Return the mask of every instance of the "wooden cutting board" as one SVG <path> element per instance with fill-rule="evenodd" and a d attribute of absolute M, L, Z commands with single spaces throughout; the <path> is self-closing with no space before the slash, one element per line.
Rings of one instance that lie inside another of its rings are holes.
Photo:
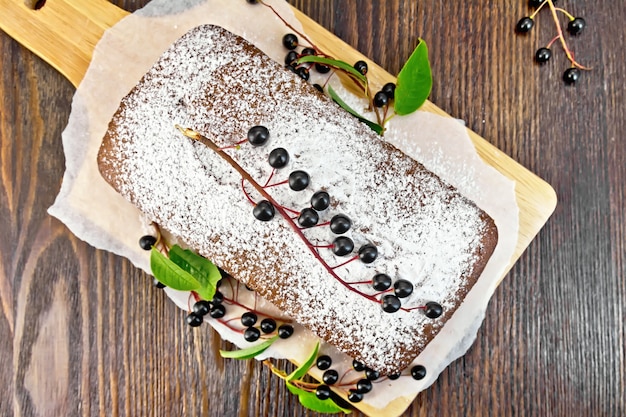
<path fill-rule="evenodd" d="M 41 10 L 32 10 L 25 6 L 22 0 L 0 0 L 0 28 L 51 65 L 78 87 L 89 65 L 95 46 L 105 31 L 129 14 L 105 0 L 49 0 Z M 556 205 L 556 195 L 550 185 L 523 167 L 472 131 L 467 130 L 480 156 L 489 164 L 516 183 L 516 195 L 519 208 L 519 234 L 515 253 L 510 262 L 509 269 L 515 263 L 550 216 Z M 295 9 L 296 16 L 300 21 L 311 39 L 320 47 L 331 55 L 338 56 L 349 63 L 365 58 L 370 66 L 368 75 L 375 84 L 381 85 L 389 81 L 395 81 L 394 77 L 306 16 Z M 449 116 L 432 103 L 427 102 L 422 109 L 445 116 Z"/>

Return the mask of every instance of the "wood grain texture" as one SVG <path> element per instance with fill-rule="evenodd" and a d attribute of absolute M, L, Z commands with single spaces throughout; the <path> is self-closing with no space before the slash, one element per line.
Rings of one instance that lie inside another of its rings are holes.
<path fill-rule="evenodd" d="M 561 199 L 555 214 L 497 291 L 475 344 L 466 356 L 452 364 L 429 390 L 417 397 L 406 416 L 564 416 L 575 415 L 618 416 L 626 414 L 625 316 L 626 312 L 626 248 L 625 201 L 626 157 L 621 132 L 626 128 L 623 63 L 626 53 L 620 45 L 626 10 L 613 2 L 561 2 L 562 6 L 585 17 L 589 25 L 584 34 L 570 42 L 578 59 L 595 67 L 573 88 L 565 87 L 559 79 L 567 64 L 559 52 L 551 63 L 542 69 L 532 63 L 533 51 L 553 37 L 551 22 L 544 14 L 529 36 L 516 36 L 511 29 L 519 18 L 528 13 L 525 1 L 510 2 L 486 1 L 446 2 L 403 0 L 293 0 L 294 5 L 392 73 L 397 73 L 421 36 L 428 40 L 435 82 L 431 100 L 447 112 L 468 122 L 469 127 L 551 183 Z M 45 212 L 58 192 L 64 167 L 60 136 L 69 115 L 73 87 L 60 74 L 0 32 L 0 334 L 0 416 L 188 416 L 311 416 L 267 369 L 253 362 L 221 361 L 215 349 L 226 346 L 206 328 L 191 330 L 184 325 L 184 314 L 148 283 L 149 279 L 118 257 L 90 248 Z M 114 3 L 130 11 L 145 4 L 148 0 L 119 0 Z"/>

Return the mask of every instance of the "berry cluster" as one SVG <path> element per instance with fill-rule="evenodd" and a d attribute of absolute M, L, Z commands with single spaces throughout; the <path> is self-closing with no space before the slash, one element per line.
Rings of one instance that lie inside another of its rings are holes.
<path fill-rule="evenodd" d="M 563 74 L 563 79 L 566 84 L 573 84 L 577 82 L 581 75 L 581 71 L 590 69 L 578 63 L 574 58 L 574 54 L 569 48 L 566 42 L 559 18 L 558 13 L 565 15 L 568 20 L 567 30 L 569 34 L 575 36 L 581 34 L 586 25 L 585 20 L 581 17 L 576 17 L 565 10 L 554 6 L 555 0 L 529 0 L 529 6 L 536 9 L 531 15 L 521 18 L 516 25 L 516 32 L 522 34 L 528 33 L 534 26 L 535 18 L 541 9 L 547 5 L 551 12 L 557 31 L 557 35 L 545 46 L 538 49 L 535 54 L 535 61 L 539 64 L 544 64 L 550 60 L 552 56 L 551 46 L 559 40 L 571 65 Z"/>
<path fill-rule="evenodd" d="M 302 170 L 291 171 L 287 180 L 271 183 L 278 169 L 286 167 L 289 161 L 289 152 L 283 148 L 276 148 L 269 152 L 267 160 L 272 169 L 265 185 L 261 186 L 250 178 L 248 180 L 265 197 L 259 201 L 255 201 L 245 187 L 245 182 L 242 178 L 242 190 L 253 207 L 252 214 L 258 221 L 271 221 L 278 211 L 307 244 L 314 255 L 333 277 L 350 290 L 370 300 L 381 304 L 383 311 L 393 313 L 401 309 L 408 311 L 421 308 L 429 318 L 438 318 L 443 312 L 442 306 L 435 302 L 429 302 L 422 306 L 403 309 L 401 299 L 409 297 L 413 292 L 413 283 L 404 279 L 397 279 L 391 290 L 392 278 L 382 273 L 375 274 L 371 280 L 356 282 L 345 281 L 336 273 L 337 269 L 357 260 L 365 264 L 372 264 L 378 258 L 378 248 L 371 243 L 363 244 L 357 252 L 344 262 L 331 266 L 319 255 L 319 250 L 330 249 L 335 256 L 344 257 L 353 254 L 355 247 L 354 241 L 344 234 L 352 228 L 352 220 L 343 213 L 333 215 L 328 221 L 320 222 L 320 215 L 324 215 L 331 202 L 330 194 L 324 190 L 315 191 L 310 200 L 310 206 L 298 210 L 280 205 L 266 190 L 271 187 L 287 185 L 294 191 L 304 191 L 310 183 L 310 175 Z M 264 126 L 254 126 L 248 130 L 247 139 L 237 143 L 239 144 L 247 142 L 254 146 L 266 145 L 270 137 L 270 131 Z M 334 237 L 331 243 L 315 244 L 306 237 L 305 230 L 314 227 L 325 227 L 329 228 Z M 371 286 L 376 293 L 369 294 L 355 287 L 363 284 Z"/>
<path fill-rule="evenodd" d="M 382 376 L 379 372 L 367 367 L 357 360 L 353 360 L 351 368 L 341 374 L 337 370 L 332 368 L 333 364 L 332 358 L 328 355 L 323 354 L 318 356 L 315 362 L 315 366 L 321 371 L 323 371 L 320 383 L 305 383 L 300 381 L 300 387 L 315 393 L 316 397 L 321 400 L 326 400 L 330 399 L 343 406 L 342 399 L 333 392 L 332 388 L 346 392 L 347 399 L 351 403 L 357 403 L 362 401 L 367 394 L 371 392 L 375 388 L 374 384 L 382 382 L 386 379 L 392 380 L 396 380 L 403 376 L 410 376 L 416 380 L 422 380 L 426 375 L 426 368 L 421 365 L 417 365 L 410 369 L 408 374 L 399 373 L 386 376 Z"/>

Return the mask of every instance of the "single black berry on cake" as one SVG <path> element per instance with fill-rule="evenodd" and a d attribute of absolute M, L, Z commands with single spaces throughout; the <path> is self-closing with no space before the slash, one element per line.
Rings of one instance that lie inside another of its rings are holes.
<path fill-rule="evenodd" d="M 274 168 L 279 169 L 284 167 L 288 164 L 289 160 L 289 154 L 287 150 L 283 148 L 274 148 L 270 153 L 268 157 L 268 161 L 270 166 Z"/>
<path fill-rule="evenodd" d="M 392 283 L 392 279 L 388 275 L 381 273 L 379 273 L 374 276 L 372 280 L 372 286 L 375 290 L 380 291 L 384 291 L 390 288 Z"/>
<path fill-rule="evenodd" d="M 399 298 L 395 295 L 387 294 L 382 297 L 381 302 L 382 307 L 383 311 L 389 313 L 393 313 L 398 311 L 401 307 L 401 303 Z"/>
<path fill-rule="evenodd" d="M 263 200 L 256 204 L 253 210 L 253 214 L 255 218 L 261 221 L 269 221 L 275 216 L 275 211 L 274 207 L 268 200 Z"/>
<path fill-rule="evenodd" d="M 366 244 L 360 248 L 358 254 L 359 254 L 359 258 L 362 262 L 367 264 L 371 263 L 375 261 L 378 255 L 378 251 L 375 245 L 370 244 Z"/>
<path fill-rule="evenodd" d="M 339 236 L 333 241 L 332 250 L 335 255 L 339 256 L 343 256 L 347 255 L 352 252 L 354 248 L 354 244 L 351 238 L 343 236 Z"/>
<path fill-rule="evenodd" d="M 314 209 L 318 211 L 322 211 L 329 207 L 330 203 L 330 198 L 329 194 L 325 191 L 316 191 L 311 198 L 311 205 Z"/>
<path fill-rule="evenodd" d="M 436 318 L 440 317 L 443 311 L 443 309 L 441 305 L 435 302 L 428 302 L 425 306 L 425 311 L 424 309 L 425 315 L 429 318 Z"/>
<path fill-rule="evenodd" d="M 394 284 L 394 292 L 397 297 L 401 298 L 405 298 L 412 294 L 413 290 L 413 285 L 410 281 L 403 279 L 398 279 Z"/>
<path fill-rule="evenodd" d="M 309 174 L 304 171 L 298 170 L 292 172 L 289 176 L 289 181 L 288 179 L 289 186 L 292 190 L 297 191 L 301 191 L 305 189 L 309 185 L 310 179 Z"/>
<path fill-rule="evenodd" d="M 247 138 L 250 143 L 254 146 L 261 146 L 265 144 L 269 138 L 270 134 L 268 129 L 264 126 L 257 125 L 250 128 L 247 134 Z"/>
<path fill-rule="evenodd" d="M 304 228 L 314 227 L 319 221 L 319 216 L 316 210 L 312 208 L 304 208 L 300 213 L 297 220 L 299 225 Z"/>
<path fill-rule="evenodd" d="M 308 81 L 310 77 L 310 73 L 308 68 L 304 67 L 298 67 L 296 70 L 296 74 L 301 78 L 306 81 Z"/>
<path fill-rule="evenodd" d="M 155 245 L 157 241 L 156 237 L 149 235 L 145 235 L 140 238 L 139 243 L 140 247 L 144 250 L 151 250 L 154 245 Z"/>
<path fill-rule="evenodd" d="M 332 217 L 330 221 L 330 227 L 331 231 L 335 234 L 342 234 L 347 232 L 350 228 L 352 224 L 351 220 L 346 216 L 342 214 L 339 214 Z"/>

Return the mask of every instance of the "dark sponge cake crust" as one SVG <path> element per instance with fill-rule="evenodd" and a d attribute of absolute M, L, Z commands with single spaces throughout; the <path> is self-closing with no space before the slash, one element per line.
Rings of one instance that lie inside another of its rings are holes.
<path fill-rule="evenodd" d="M 122 102 L 110 123 L 97 158 L 103 178 L 155 222 L 260 294 L 320 338 L 383 374 L 395 373 L 409 365 L 446 323 L 476 282 L 497 244 L 497 229 L 491 217 L 413 159 L 386 142 L 304 81 L 275 63 L 247 41 L 218 27 L 207 25 L 193 29 L 168 49 Z M 312 193 L 323 189 L 331 195 L 331 207 L 319 213 L 321 224 L 340 213 L 352 219 L 352 227 L 344 234 L 355 242 L 355 250 L 346 257 L 335 256 L 327 246 L 337 238 L 327 227 L 315 227 L 296 233 L 289 223 L 296 221 L 278 216 L 266 223 L 253 218 L 251 201 L 257 202 L 264 198 L 218 153 L 181 135 L 175 125 L 193 129 L 227 150 L 228 154 L 293 217 L 309 206 Z M 394 313 L 383 312 L 379 301 L 382 294 L 367 284 L 377 272 L 412 282 L 415 291 L 401 302 L 403 309 Z M 268 127 L 271 140 L 258 148 L 247 143 L 234 147 L 254 124 Z M 310 176 L 310 185 L 299 193 L 280 183 L 296 170 L 305 170 Z M 287 167 L 274 171 L 266 161 L 270 150 L 284 147 L 291 157 Z M 339 267 L 368 243 L 378 248 L 378 258 L 369 265 L 356 260 Z M 436 319 L 427 318 L 420 307 L 431 300 L 441 304 L 444 313 Z"/>

